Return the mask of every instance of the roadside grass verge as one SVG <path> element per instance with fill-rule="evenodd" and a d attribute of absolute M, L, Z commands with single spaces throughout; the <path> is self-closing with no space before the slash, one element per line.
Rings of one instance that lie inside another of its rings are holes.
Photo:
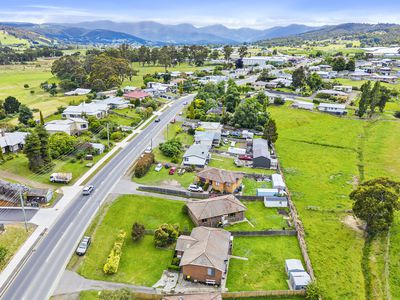
<path fill-rule="evenodd" d="M 287 282 L 287 276 L 285 270 L 285 259 L 301 259 L 301 254 L 297 239 L 296 237 L 279 237 L 235 237 L 233 241 L 233 255 L 248 258 L 248 260 L 231 259 L 229 265 L 227 285 L 229 291 L 275 290 L 284 290 L 289 289 Z"/>

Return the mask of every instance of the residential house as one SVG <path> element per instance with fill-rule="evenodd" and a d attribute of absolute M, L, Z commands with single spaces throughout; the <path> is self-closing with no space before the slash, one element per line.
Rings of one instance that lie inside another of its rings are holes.
<path fill-rule="evenodd" d="M 90 143 L 91 147 L 97 151 L 99 153 L 97 154 L 101 154 L 104 153 L 105 149 L 105 145 L 101 143 Z"/>
<path fill-rule="evenodd" d="M 138 99 L 141 101 L 145 98 L 150 97 L 150 94 L 144 91 L 140 90 L 134 90 L 134 91 L 124 94 L 124 98 L 131 101 L 134 101 Z"/>
<path fill-rule="evenodd" d="M 202 227 L 195 227 L 189 236 L 182 235 L 178 238 L 175 250 L 178 258 L 180 258 L 180 265 L 184 278 L 187 280 L 209 284 L 215 284 L 220 285 L 227 272 L 228 263 L 231 252 L 233 238 L 231 233 L 222 229 Z"/>
<path fill-rule="evenodd" d="M 385 75 L 373 74 L 371 77 L 372 80 L 384 82 L 389 83 L 396 83 L 396 82 L 398 79 L 398 77 L 396 76 Z"/>
<path fill-rule="evenodd" d="M 215 168 L 208 168 L 201 171 L 196 174 L 196 181 L 198 182 L 200 181 L 206 184 L 210 184 L 214 190 L 223 193 L 233 193 L 240 187 L 242 182 L 243 174 L 224 170 Z"/>
<path fill-rule="evenodd" d="M 93 103 L 82 103 L 76 106 L 68 106 L 63 112 L 61 117 L 69 119 L 74 118 L 81 118 L 84 116 L 93 116 L 99 119 L 106 117 L 108 114 L 109 108 L 107 104 L 101 103 L 91 102 Z"/>
<path fill-rule="evenodd" d="M 328 65 L 318 65 L 318 67 L 319 67 L 321 71 L 325 71 L 329 72 L 332 71 L 333 67 L 332 69 L 332 66 Z"/>
<path fill-rule="evenodd" d="M 230 194 L 204 200 L 189 201 L 186 205 L 188 209 L 188 213 L 193 222 L 197 226 L 218 227 L 245 220 L 245 212 L 247 209 L 234 195 Z"/>
<path fill-rule="evenodd" d="M 347 93 L 351 93 L 353 88 L 352 86 L 347 86 L 337 85 L 333 87 L 333 90 L 340 91 Z"/>
<path fill-rule="evenodd" d="M 268 169 L 271 168 L 271 156 L 268 145 L 268 141 L 264 139 L 254 139 L 253 142 L 253 167 L 256 168 L 264 168 Z"/>
<path fill-rule="evenodd" d="M 192 144 L 186 151 L 183 156 L 183 165 L 186 166 L 194 166 L 204 168 L 208 163 L 211 158 L 211 155 L 209 151 L 210 150 L 210 146 L 209 145 L 201 144 Z"/>
<path fill-rule="evenodd" d="M 355 71 L 349 74 L 349 77 L 350 79 L 355 81 L 364 80 L 370 79 L 370 78 L 372 74 L 360 69 L 356 69 Z"/>
<path fill-rule="evenodd" d="M 261 81 L 257 81 L 253 83 L 252 84 L 253 88 L 258 91 L 265 90 L 267 82 Z"/>
<path fill-rule="evenodd" d="M 52 134 L 60 132 L 64 132 L 68 134 L 69 135 L 79 135 L 82 131 L 86 131 L 88 130 L 88 126 L 89 122 L 84 119 L 80 118 L 68 118 L 70 119 L 55 120 L 45 123 L 45 129 L 51 134 Z"/>
<path fill-rule="evenodd" d="M 118 91 L 119 90 L 111 90 L 107 91 L 99 92 L 96 94 L 97 98 L 108 97 L 115 97 Z"/>
<path fill-rule="evenodd" d="M 326 89 L 322 90 L 319 90 L 317 93 L 317 98 L 319 94 L 325 94 L 334 97 L 343 99 L 347 99 L 349 95 L 347 93 L 337 90 L 333 90 Z"/>
<path fill-rule="evenodd" d="M 286 192 L 281 190 L 277 188 L 257 188 L 257 196 L 270 197 L 275 196 L 285 196 L 286 194 Z"/>
<path fill-rule="evenodd" d="M 276 87 L 281 86 L 288 87 L 292 85 L 292 79 L 282 78 L 278 78 L 274 79 L 270 81 L 269 80 L 269 84 L 276 84 Z"/>
<path fill-rule="evenodd" d="M 223 126 L 218 122 L 199 122 L 198 130 L 206 131 L 219 132 L 221 131 Z"/>
<path fill-rule="evenodd" d="M 339 115 L 343 115 L 347 114 L 347 111 L 345 110 L 346 106 L 345 104 L 340 104 L 324 103 L 320 103 L 318 107 L 318 110 L 322 112 L 325 112 L 334 114 Z"/>
<path fill-rule="evenodd" d="M 4 153 L 14 153 L 19 151 L 22 150 L 25 144 L 25 140 L 26 136 L 30 133 L 24 132 L 5 132 L 1 130 L 0 131 L 0 146 L 3 154 Z"/>
<path fill-rule="evenodd" d="M 223 114 L 223 110 L 222 107 L 221 108 L 220 106 L 211 108 L 207 111 L 207 115 L 211 114 L 215 114 L 221 116 Z"/>
<path fill-rule="evenodd" d="M 131 92 L 132 92 L 138 89 L 137 87 L 131 86 L 127 86 L 123 88 L 123 93 L 125 94 Z"/>
<path fill-rule="evenodd" d="M 252 57 L 246 57 L 242 59 L 244 66 L 265 66 L 269 64 L 278 65 L 282 65 L 288 62 L 289 58 L 286 56 L 254 56 Z"/>
<path fill-rule="evenodd" d="M 206 76 L 199 79 L 198 82 L 202 84 L 212 83 L 217 84 L 223 81 L 228 81 L 228 76 L 217 75 L 213 75 L 211 76 Z"/>
<path fill-rule="evenodd" d="M 292 105 L 292 107 L 302 109 L 311 110 L 311 112 L 314 108 L 314 104 L 312 102 L 302 101 L 296 100 Z"/>
<path fill-rule="evenodd" d="M 50 202 L 53 197 L 53 190 L 49 189 L 42 189 L 36 188 L 38 189 L 30 189 L 26 194 L 27 202 L 33 203 L 32 202 L 42 203 L 46 203 Z"/>
<path fill-rule="evenodd" d="M 102 100 L 95 100 L 92 102 L 96 103 L 105 104 L 111 109 L 123 109 L 128 107 L 129 105 L 129 101 L 124 99 L 120 97 L 112 97 Z"/>
<path fill-rule="evenodd" d="M 86 95 L 90 93 L 91 91 L 91 89 L 88 89 L 78 88 L 72 91 L 68 92 L 67 92 L 63 95 L 67 96 L 77 96 Z"/>
<path fill-rule="evenodd" d="M 211 149 L 211 147 L 212 145 L 217 146 L 220 144 L 221 139 L 221 135 L 219 132 L 205 131 L 196 131 L 195 133 L 194 140 L 196 144 L 209 145 Z"/>

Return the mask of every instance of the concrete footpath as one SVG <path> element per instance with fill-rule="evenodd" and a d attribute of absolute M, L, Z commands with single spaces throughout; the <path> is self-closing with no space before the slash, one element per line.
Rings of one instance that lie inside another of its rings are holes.
<path fill-rule="evenodd" d="M 39 243 L 43 232 L 50 229 L 52 225 L 56 222 L 61 215 L 74 199 L 81 194 L 83 188 L 82 184 L 95 172 L 97 172 L 104 162 L 115 154 L 119 149 L 123 149 L 130 143 L 134 136 L 140 133 L 149 123 L 153 121 L 153 117 L 150 117 L 122 141 L 116 144 L 114 148 L 111 150 L 81 177 L 74 185 L 62 187 L 63 197 L 58 201 L 54 207 L 50 208 L 41 208 L 32 218 L 29 222 L 38 226 L 16 253 L 5 268 L 0 275 L 0 289 L 3 289 L 4 286 L 15 274 L 32 251 L 34 251 L 35 244 Z M 166 108 L 171 106 L 172 102 L 166 104 L 159 110 L 153 113 L 153 116 L 159 116 Z"/>

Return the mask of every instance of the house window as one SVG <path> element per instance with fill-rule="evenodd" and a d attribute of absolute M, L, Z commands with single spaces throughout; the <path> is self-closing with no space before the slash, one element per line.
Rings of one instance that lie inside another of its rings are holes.
<path fill-rule="evenodd" d="M 215 186 L 219 186 L 220 184 L 220 183 L 215 181 Z"/>
<path fill-rule="evenodd" d="M 81 127 L 83 129 L 87 128 L 86 124 L 82 124 Z"/>
<path fill-rule="evenodd" d="M 237 214 L 233 213 L 228 214 L 229 217 L 233 217 Z"/>
<path fill-rule="evenodd" d="M 190 158 L 186 157 L 184 159 L 186 162 L 190 160 L 188 159 Z"/>
<path fill-rule="evenodd" d="M 215 269 L 211 268 L 207 268 L 207 275 L 209 276 L 213 276 L 214 278 L 215 274 Z"/>
<path fill-rule="evenodd" d="M 208 220 L 206 219 L 202 219 L 201 222 L 204 223 Z"/>

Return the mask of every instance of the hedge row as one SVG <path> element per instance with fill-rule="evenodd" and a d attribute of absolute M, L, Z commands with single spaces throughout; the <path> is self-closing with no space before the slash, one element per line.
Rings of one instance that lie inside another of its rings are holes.
<path fill-rule="evenodd" d="M 126 234 L 127 233 L 121 230 L 117 237 L 112 249 L 103 268 L 104 273 L 109 275 L 114 274 L 118 271 L 118 270 L 120 259 L 122 252 L 122 248 L 125 238 Z"/>

